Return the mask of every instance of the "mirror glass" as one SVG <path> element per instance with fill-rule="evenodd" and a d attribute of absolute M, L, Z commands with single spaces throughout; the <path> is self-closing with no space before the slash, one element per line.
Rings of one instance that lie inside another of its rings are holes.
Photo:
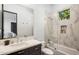
<path fill-rule="evenodd" d="M 4 35 L 3 37 L 6 38 L 12 38 L 16 37 L 17 33 L 17 14 L 13 12 L 7 11 L 3 11 L 4 17 L 4 28 L 3 26 L 4 32 L 3 31 Z"/>

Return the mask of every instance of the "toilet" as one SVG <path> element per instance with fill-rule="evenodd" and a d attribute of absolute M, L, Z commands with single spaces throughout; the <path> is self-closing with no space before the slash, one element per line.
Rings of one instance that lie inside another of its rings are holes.
<path fill-rule="evenodd" d="M 54 53 L 52 50 L 46 47 L 45 46 L 45 42 L 43 42 L 42 45 L 42 53 L 46 55 L 53 55 Z"/>
<path fill-rule="evenodd" d="M 47 48 L 42 48 L 42 52 L 46 55 L 53 55 L 54 53 L 51 49 Z"/>

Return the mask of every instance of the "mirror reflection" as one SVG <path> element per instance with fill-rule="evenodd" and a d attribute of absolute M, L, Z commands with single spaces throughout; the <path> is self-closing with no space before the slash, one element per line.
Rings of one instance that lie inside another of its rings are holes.
<path fill-rule="evenodd" d="M 13 12 L 7 11 L 3 11 L 4 15 L 4 28 L 3 26 L 4 30 L 4 33 L 3 31 L 4 35 L 3 37 L 6 38 L 11 38 L 16 37 L 17 33 L 17 21 L 16 17 L 17 19 L 17 14 Z"/>

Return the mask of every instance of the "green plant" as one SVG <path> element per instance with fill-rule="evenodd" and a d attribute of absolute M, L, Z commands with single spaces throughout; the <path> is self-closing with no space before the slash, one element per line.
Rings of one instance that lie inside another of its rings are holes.
<path fill-rule="evenodd" d="M 59 12 L 59 17 L 61 20 L 68 19 L 66 20 L 70 19 L 70 9 L 66 9 L 64 10 Z"/>

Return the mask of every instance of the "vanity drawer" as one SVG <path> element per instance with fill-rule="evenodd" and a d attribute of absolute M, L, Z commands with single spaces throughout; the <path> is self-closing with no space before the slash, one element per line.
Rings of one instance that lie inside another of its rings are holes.
<path fill-rule="evenodd" d="M 28 55 L 28 49 L 24 49 L 13 53 L 7 54 L 10 55 Z"/>
<path fill-rule="evenodd" d="M 29 49 L 29 55 L 40 55 L 41 53 L 41 45 L 36 45 L 38 46 L 34 46 L 30 48 Z"/>
<path fill-rule="evenodd" d="M 25 51 L 26 50 L 22 50 L 18 51 L 7 55 L 23 55 Z"/>
<path fill-rule="evenodd" d="M 41 55 L 41 44 L 38 45 L 25 49 L 18 51 L 7 55 Z"/>

